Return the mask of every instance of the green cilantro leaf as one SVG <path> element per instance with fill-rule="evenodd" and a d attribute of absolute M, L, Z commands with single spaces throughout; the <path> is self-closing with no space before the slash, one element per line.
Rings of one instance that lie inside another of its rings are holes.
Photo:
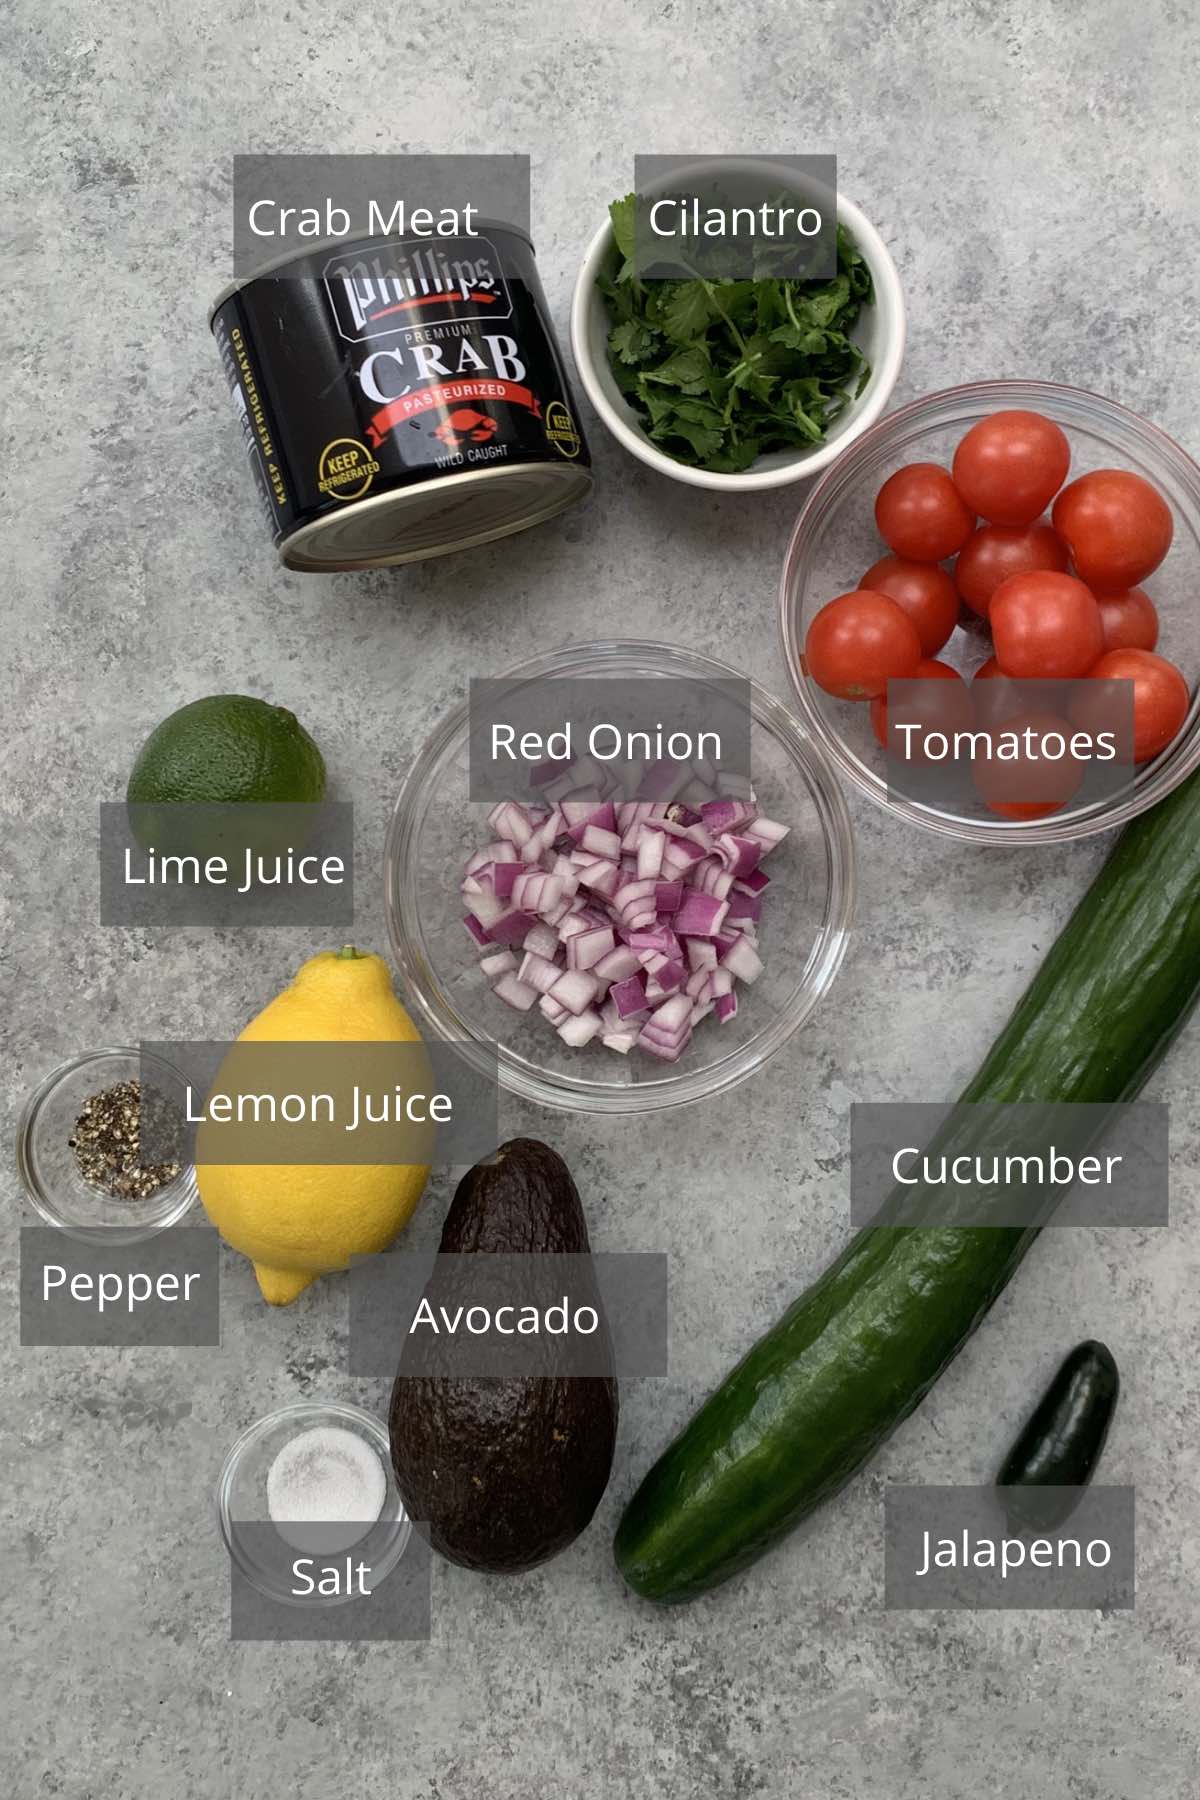
<path fill-rule="evenodd" d="M 822 441 L 830 424 L 870 378 L 870 365 L 852 336 L 863 307 L 874 303 L 870 271 L 848 233 L 838 225 L 836 274 L 829 280 L 788 280 L 769 275 L 754 281 L 679 280 L 640 282 L 633 274 L 635 196 L 629 194 L 610 207 L 616 252 L 597 282 L 610 318 L 609 359 L 616 383 L 653 440 L 681 461 L 721 472 L 742 472 L 770 450 L 801 448 Z"/>

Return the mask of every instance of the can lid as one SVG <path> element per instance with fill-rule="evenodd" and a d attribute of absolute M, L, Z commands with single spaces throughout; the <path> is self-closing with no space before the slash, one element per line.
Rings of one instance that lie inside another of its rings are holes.
<path fill-rule="evenodd" d="M 544 522 L 582 498 L 591 487 L 591 472 L 584 464 L 565 462 L 510 464 L 440 476 L 347 503 L 344 509 L 304 524 L 281 543 L 278 554 L 286 566 L 297 570 L 323 572 L 374 568 L 428 559 L 498 539 Z"/>
<path fill-rule="evenodd" d="M 391 242 L 417 242 L 429 244 L 452 241 L 435 236 L 419 239 L 393 238 L 388 235 L 363 233 L 348 238 L 328 238 L 317 240 L 303 250 L 290 249 L 279 252 L 251 275 L 235 278 L 224 285 L 209 308 L 207 317 L 210 329 L 217 312 L 233 294 L 261 279 L 275 278 L 278 271 L 293 263 L 305 263 L 329 250 L 348 250 L 357 245 L 373 245 Z M 506 232 L 524 242 L 536 257 L 536 249 L 530 235 L 524 228 L 508 221 L 487 218 L 478 220 L 479 229 L 475 235 L 483 235 L 489 232 Z M 309 270 L 306 275 L 311 279 L 321 279 L 316 272 Z"/>

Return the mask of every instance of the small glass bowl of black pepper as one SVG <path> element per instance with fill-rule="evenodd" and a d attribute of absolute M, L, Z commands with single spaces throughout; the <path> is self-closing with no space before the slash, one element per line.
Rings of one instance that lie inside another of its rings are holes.
<path fill-rule="evenodd" d="M 172 1127 L 182 1122 L 182 1076 L 165 1063 L 128 1046 L 102 1048 L 74 1058 L 52 1071 L 28 1099 L 20 1119 L 17 1138 L 17 1167 L 28 1198 L 45 1222 L 70 1232 L 107 1233 L 126 1242 L 146 1238 L 179 1221 L 198 1199 L 194 1170 L 184 1154 L 172 1155 Z M 142 1125 L 153 1128 L 153 1138 L 142 1152 Z"/>

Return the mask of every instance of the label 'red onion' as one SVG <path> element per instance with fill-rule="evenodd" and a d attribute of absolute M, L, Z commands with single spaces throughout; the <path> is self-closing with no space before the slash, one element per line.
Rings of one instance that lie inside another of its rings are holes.
<path fill-rule="evenodd" d="M 222 295 L 211 314 L 212 327 L 242 423 L 245 444 L 282 561 L 302 571 L 359 568 L 422 559 L 500 537 L 548 519 L 578 499 L 591 487 L 590 463 L 527 237 L 512 226 L 482 222 L 477 236 L 399 241 L 388 237 L 338 243 L 294 255 Z"/>
<path fill-rule="evenodd" d="M 622 1055 L 636 1049 L 671 1064 L 686 1052 L 695 1027 L 711 1013 L 722 1025 L 737 1015 L 737 985 L 754 983 L 764 968 L 758 950 L 759 917 L 769 878 L 760 866 L 789 830 L 760 814 L 752 792 L 698 799 L 685 769 L 676 784 L 698 801 L 624 801 L 605 794 L 603 772 L 591 787 L 581 778 L 596 770 L 565 771 L 546 787 L 544 807 L 502 801 L 487 817 L 495 839 L 470 857 L 461 883 L 467 933 L 484 952 L 480 966 L 498 999 L 521 1013 L 538 1009 L 566 1044 L 580 1048 L 596 1040 Z"/>

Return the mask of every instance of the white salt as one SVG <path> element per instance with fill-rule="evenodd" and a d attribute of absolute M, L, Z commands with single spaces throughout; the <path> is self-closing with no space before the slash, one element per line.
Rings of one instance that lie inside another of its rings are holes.
<path fill-rule="evenodd" d="M 381 1461 L 369 1443 L 350 1430 L 339 1427 L 315 1427 L 290 1440 L 276 1456 L 267 1475 L 267 1498 L 269 1515 L 274 1522 L 375 1523 L 382 1511 L 386 1496 L 386 1478 Z"/>

